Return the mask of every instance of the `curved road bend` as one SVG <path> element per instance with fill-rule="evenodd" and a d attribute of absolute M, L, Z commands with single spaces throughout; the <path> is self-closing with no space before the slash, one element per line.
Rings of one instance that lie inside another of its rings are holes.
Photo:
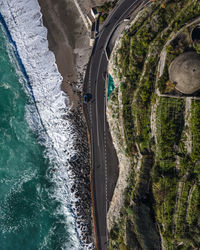
<path fill-rule="evenodd" d="M 105 52 L 106 47 L 110 38 L 118 24 L 126 18 L 130 13 L 138 8 L 145 0 L 121 0 L 106 20 L 104 25 L 99 35 L 96 39 L 95 46 L 86 72 L 84 88 L 83 89 L 84 93 L 91 93 L 93 97 L 92 101 L 83 106 L 90 135 L 92 167 L 92 184 L 94 216 L 94 223 L 96 234 L 96 245 L 99 250 L 108 249 L 107 214 L 108 208 L 108 195 L 107 184 L 110 180 L 107 180 L 107 173 L 112 166 L 117 166 L 118 164 L 117 156 L 113 147 L 109 132 L 106 116 L 106 79 L 105 81 L 108 63 Z"/>

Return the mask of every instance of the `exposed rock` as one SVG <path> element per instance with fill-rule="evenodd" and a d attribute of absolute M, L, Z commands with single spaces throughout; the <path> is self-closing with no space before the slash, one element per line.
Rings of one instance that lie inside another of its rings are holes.
<path fill-rule="evenodd" d="M 119 89 L 117 99 L 119 111 L 119 119 L 113 116 L 113 105 L 108 102 L 107 109 L 107 118 L 109 125 L 113 142 L 114 146 L 116 150 L 119 162 L 119 175 L 112 199 L 107 216 L 108 225 L 108 229 L 109 231 L 112 227 L 115 221 L 115 219 L 119 217 L 120 211 L 123 205 L 124 201 L 124 194 L 123 196 L 124 191 L 127 186 L 127 179 L 129 175 L 130 167 L 130 160 L 126 155 L 125 150 L 126 146 L 125 142 L 124 133 L 123 121 L 122 112 L 122 96 L 120 91 Z M 112 73 L 113 71 L 112 72 L 113 65 L 113 56 L 110 61 L 109 68 Z M 119 85 L 119 81 L 113 74 L 113 78 L 115 85 Z"/>

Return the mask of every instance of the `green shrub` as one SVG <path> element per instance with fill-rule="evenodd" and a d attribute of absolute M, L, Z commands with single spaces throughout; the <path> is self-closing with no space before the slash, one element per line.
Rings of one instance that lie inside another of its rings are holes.
<path fill-rule="evenodd" d="M 200 101 L 194 100 L 192 102 L 191 109 L 192 107 L 191 118 L 191 122 L 192 140 L 192 152 L 191 157 L 193 161 L 195 161 L 200 160 Z"/>
<path fill-rule="evenodd" d="M 161 96 L 157 110 L 157 128 L 158 150 L 158 157 L 162 160 L 168 159 L 172 158 L 173 159 L 176 154 L 175 145 L 178 145 L 180 140 L 184 124 L 184 100 L 180 99 L 166 98 L 162 98 Z"/>

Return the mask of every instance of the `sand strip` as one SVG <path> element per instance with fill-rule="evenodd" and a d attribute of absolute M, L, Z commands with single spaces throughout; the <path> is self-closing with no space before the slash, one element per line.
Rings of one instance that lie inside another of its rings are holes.
<path fill-rule="evenodd" d="M 75 4 L 73 0 L 38 0 L 41 7 L 41 11 L 43 15 L 43 19 L 44 25 L 48 31 L 48 35 L 49 49 L 54 52 L 59 71 L 63 77 L 62 90 L 66 92 L 69 97 L 70 104 L 73 104 L 73 108 L 77 107 L 80 100 L 80 91 L 77 92 L 77 83 L 82 80 L 80 74 L 83 74 L 83 69 L 86 65 L 89 59 L 91 49 L 89 46 L 89 33 L 84 24 L 82 20 Z"/>

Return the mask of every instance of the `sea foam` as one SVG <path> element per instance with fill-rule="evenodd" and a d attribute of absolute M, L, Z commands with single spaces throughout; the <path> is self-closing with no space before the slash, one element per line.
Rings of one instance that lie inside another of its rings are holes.
<path fill-rule="evenodd" d="M 47 172 L 47 177 L 51 179 L 55 185 L 50 195 L 61 203 L 58 213 L 66 215 L 66 225 L 70 226 L 71 240 L 74 244 L 74 249 L 87 249 L 89 245 L 86 246 L 81 240 L 81 230 L 77 230 L 75 209 L 70 205 L 72 200 L 76 200 L 73 194 L 69 191 L 74 182 L 74 172 L 69 170 L 70 161 L 77 153 L 77 148 L 74 142 L 77 141 L 78 134 L 74 130 L 72 121 L 66 118 L 66 114 L 70 113 L 70 108 L 68 104 L 68 98 L 65 93 L 61 90 L 62 77 L 58 71 L 54 54 L 48 48 L 47 31 L 43 24 L 39 5 L 36 0 L 0 0 L 0 11 L 5 21 L 13 40 L 16 44 L 16 48 L 25 68 L 33 97 L 37 108 L 35 111 L 32 106 L 27 107 L 27 118 L 32 128 L 40 130 L 45 140 L 41 141 L 46 147 L 46 154 L 50 160 L 51 164 L 54 168 L 52 172 L 50 168 Z M 45 131 L 41 129 L 41 125 L 45 127 Z M 41 122 L 38 121 L 38 116 Z"/>

